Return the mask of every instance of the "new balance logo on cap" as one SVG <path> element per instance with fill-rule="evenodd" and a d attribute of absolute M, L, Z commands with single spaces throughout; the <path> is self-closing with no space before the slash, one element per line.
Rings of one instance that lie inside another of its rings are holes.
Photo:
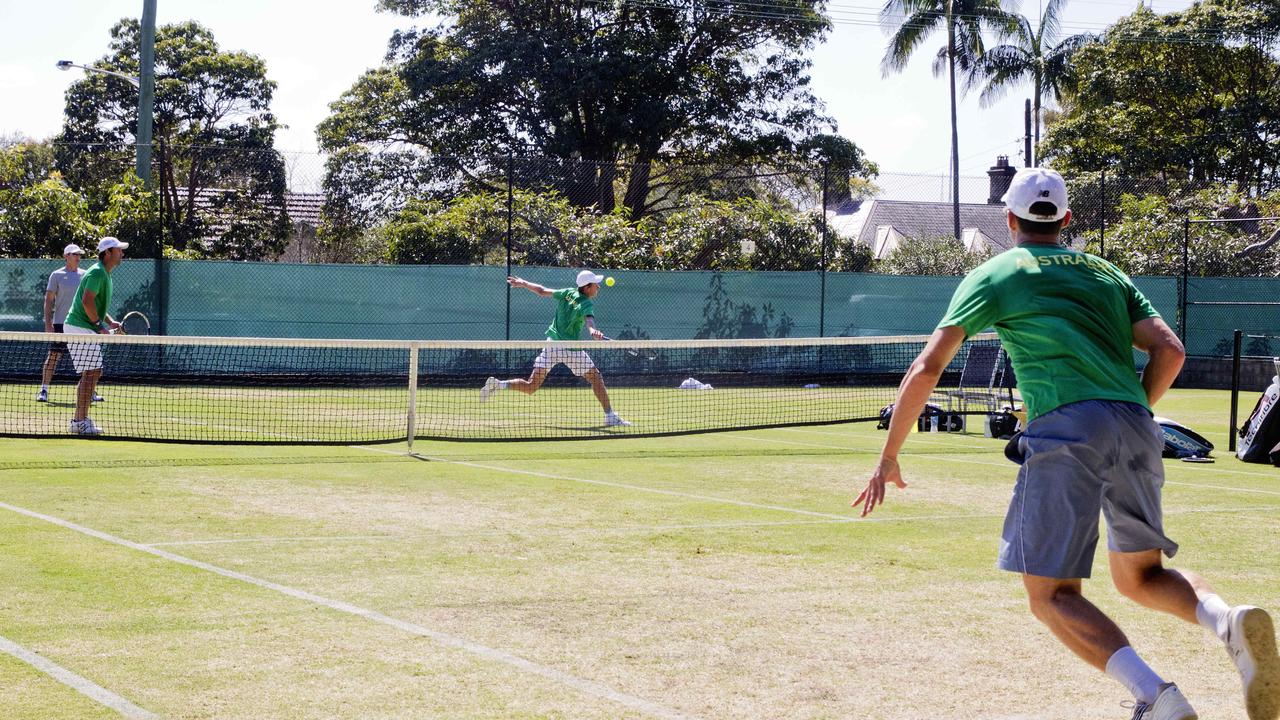
<path fill-rule="evenodd" d="M 129 243 L 121 241 L 114 237 L 108 236 L 101 238 L 97 246 L 97 252 L 101 253 L 107 250 L 115 248 L 125 249 L 129 247 Z"/>
<path fill-rule="evenodd" d="M 1067 192 L 1064 180 L 1058 172 L 1044 168 L 1023 168 L 1016 173 L 1003 200 L 1008 210 L 1023 219 L 1040 222 L 1048 222 L 1060 220 L 1065 217 L 1069 209 Z M 1037 210 L 1044 210 L 1044 205 L 1052 205 L 1053 213 L 1032 212 L 1032 206 L 1037 206 Z"/>

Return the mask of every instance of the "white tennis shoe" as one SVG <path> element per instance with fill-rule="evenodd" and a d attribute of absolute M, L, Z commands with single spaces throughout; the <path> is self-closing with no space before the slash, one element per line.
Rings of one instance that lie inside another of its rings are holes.
<path fill-rule="evenodd" d="M 610 412 L 605 414 L 605 427 L 631 426 L 632 423 L 622 418 L 614 412 Z"/>
<path fill-rule="evenodd" d="M 72 420 L 69 422 L 70 432 L 74 434 L 92 436 L 102 434 L 101 428 L 94 423 L 91 419 L 86 418 L 80 421 Z"/>
<path fill-rule="evenodd" d="M 36 397 L 36 402 L 48 402 L 48 393 L 47 389 L 42 388 L 38 393 Z"/>
<path fill-rule="evenodd" d="M 1166 683 L 1161 685 L 1156 699 L 1151 703 L 1139 703 L 1135 705 L 1132 720 L 1198 720 L 1199 716 L 1182 694 L 1174 683 Z"/>
<path fill-rule="evenodd" d="M 480 397 L 482 402 L 486 402 L 492 393 L 501 387 L 497 378 L 491 376 L 486 381 L 480 391 Z"/>
<path fill-rule="evenodd" d="M 1231 608 L 1228 617 L 1228 630 L 1225 644 L 1241 676 L 1248 720 L 1277 720 L 1280 716 L 1280 658 L 1277 654 L 1276 638 L 1272 619 L 1266 611 L 1257 607 L 1244 605 Z"/>

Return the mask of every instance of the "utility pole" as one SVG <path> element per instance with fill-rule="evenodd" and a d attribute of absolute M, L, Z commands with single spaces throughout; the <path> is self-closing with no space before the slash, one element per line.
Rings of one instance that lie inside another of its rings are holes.
<path fill-rule="evenodd" d="M 138 122 L 136 137 L 136 172 L 146 188 L 151 189 L 151 169 L 155 79 L 154 74 L 155 52 L 156 12 L 157 0 L 144 0 L 144 4 L 141 22 Z"/>
<path fill-rule="evenodd" d="M 1036 164 L 1032 156 L 1033 149 L 1031 132 L 1032 114 L 1032 105 L 1030 99 L 1026 99 L 1024 108 L 1024 161 L 1025 167 L 1032 167 Z"/>

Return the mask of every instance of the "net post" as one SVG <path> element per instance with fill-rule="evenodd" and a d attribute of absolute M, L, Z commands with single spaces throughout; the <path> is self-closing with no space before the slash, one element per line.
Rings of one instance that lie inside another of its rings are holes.
<path fill-rule="evenodd" d="M 416 420 L 416 403 L 418 387 L 419 361 L 419 343 L 410 343 L 409 348 L 408 387 L 408 396 L 406 426 L 406 438 L 408 451 L 412 451 L 416 430 L 415 426 Z"/>
<path fill-rule="evenodd" d="M 1236 430 L 1238 419 L 1238 398 L 1240 387 L 1240 375 L 1242 340 L 1243 333 L 1240 329 L 1236 329 L 1233 334 L 1232 382 L 1231 387 L 1230 414 L 1228 433 L 1228 449 L 1233 452 L 1236 450 L 1237 436 Z"/>

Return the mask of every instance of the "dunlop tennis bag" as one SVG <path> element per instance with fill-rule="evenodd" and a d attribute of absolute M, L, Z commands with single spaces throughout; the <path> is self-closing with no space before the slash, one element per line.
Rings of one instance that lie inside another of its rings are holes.
<path fill-rule="evenodd" d="M 1270 455 L 1272 450 L 1280 441 L 1280 409 L 1276 409 L 1280 401 L 1280 376 L 1277 376 L 1259 399 L 1252 413 L 1238 432 L 1241 439 L 1237 447 L 1237 457 L 1244 462 L 1259 463 L 1267 463 L 1272 462 Z"/>

